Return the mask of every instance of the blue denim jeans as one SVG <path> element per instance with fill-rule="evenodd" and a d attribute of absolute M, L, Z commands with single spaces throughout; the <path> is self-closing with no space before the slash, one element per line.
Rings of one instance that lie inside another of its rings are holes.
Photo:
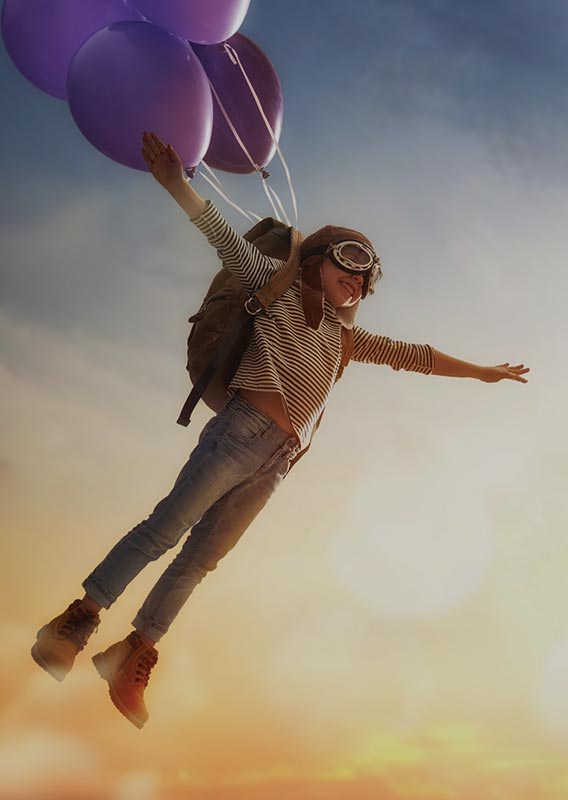
<path fill-rule="evenodd" d="M 82 583 L 86 592 L 104 608 L 109 608 L 130 582 L 150 561 L 154 561 L 177 544 L 184 533 L 192 529 L 182 548 L 153 587 L 131 624 L 156 642 L 163 636 L 195 587 L 208 572 L 215 569 L 219 560 L 234 546 L 288 472 L 291 460 L 299 451 L 298 441 L 237 394 L 202 430 L 198 444 L 180 473 L 170 493 L 157 504 L 150 516 L 125 535 Z"/>

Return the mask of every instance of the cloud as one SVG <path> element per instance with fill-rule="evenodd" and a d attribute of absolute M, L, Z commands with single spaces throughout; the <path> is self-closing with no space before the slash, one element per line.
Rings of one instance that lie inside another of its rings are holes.
<path fill-rule="evenodd" d="M 114 788 L 112 796 L 112 800 L 159 800 L 160 778 L 156 773 L 149 770 L 137 770 L 125 774 L 119 778 Z"/>
<path fill-rule="evenodd" d="M 0 741 L 0 784 L 3 792 L 22 793 L 40 792 L 51 783 L 77 781 L 77 785 L 87 790 L 91 782 L 95 780 L 99 766 L 99 760 L 95 752 L 75 734 L 69 735 L 63 734 L 52 728 L 35 728 L 31 725 L 26 731 L 3 737 Z"/>
<path fill-rule="evenodd" d="M 0 227 L 3 254 L 1 307 L 11 314 L 35 321 L 72 337 L 85 330 L 114 342 L 128 340 L 149 347 L 161 336 L 168 320 L 179 320 L 179 328 L 185 332 L 187 316 L 201 300 L 217 262 L 215 254 L 198 231 L 188 224 L 186 216 L 164 192 L 160 213 L 154 212 L 158 187 L 150 184 L 147 193 L 142 193 L 133 181 L 120 191 L 97 189 L 81 192 L 75 188 L 51 186 L 56 195 L 50 205 Z"/>

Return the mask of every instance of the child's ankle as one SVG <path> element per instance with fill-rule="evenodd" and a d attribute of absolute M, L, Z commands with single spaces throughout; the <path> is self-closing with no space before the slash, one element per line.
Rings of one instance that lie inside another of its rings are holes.
<path fill-rule="evenodd" d="M 83 606 L 90 611 L 97 614 L 101 610 L 102 606 L 95 602 L 96 601 L 87 594 L 81 600 Z"/>
<path fill-rule="evenodd" d="M 155 647 L 156 641 L 151 638 L 137 629 L 135 629 L 136 635 L 140 638 L 143 643 L 153 648 Z"/>

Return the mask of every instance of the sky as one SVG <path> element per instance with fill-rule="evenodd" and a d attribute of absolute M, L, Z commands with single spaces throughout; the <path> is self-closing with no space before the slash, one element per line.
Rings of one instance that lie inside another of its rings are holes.
<path fill-rule="evenodd" d="M 81 581 L 116 542 L 166 494 L 211 412 L 201 407 L 187 431 L 174 424 L 188 389 L 184 363 L 187 316 L 197 309 L 217 266 L 216 254 L 150 174 L 120 165 L 95 149 L 77 129 L 66 103 L 29 84 L 0 46 L 2 102 L 0 224 L 1 453 L 0 473 L 2 652 L 0 660 L 0 800 L 430 800 L 564 800 L 568 795 L 568 616 L 566 517 L 566 289 L 568 11 L 562 0 L 361 0 L 279 4 L 253 0 L 240 30 L 262 47 L 280 77 L 285 106 L 280 143 L 292 176 L 303 233 L 329 223 L 359 228 L 375 243 L 385 277 L 358 312 L 360 325 L 393 338 L 420 343 L 476 364 L 523 363 L 531 367 L 528 384 L 430 376 L 352 363 L 337 386 L 313 445 L 235 548 L 196 590 L 159 646 L 160 659 L 145 693 L 151 720 L 138 732 L 113 707 L 89 658 L 130 631 L 130 621 L 166 564 L 165 558 L 148 566 L 103 616 L 101 626 L 62 685 L 38 668 L 29 655 L 37 629 L 82 594 Z M 271 214 L 257 177 L 218 173 L 233 199 L 263 216 Z M 243 233 L 249 225 L 198 176 L 194 184 Z M 284 171 L 276 158 L 268 166 L 271 184 L 290 210 Z"/>

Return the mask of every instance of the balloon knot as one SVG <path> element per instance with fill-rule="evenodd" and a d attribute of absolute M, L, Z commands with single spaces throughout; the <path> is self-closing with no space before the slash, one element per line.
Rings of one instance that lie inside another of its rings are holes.
<path fill-rule="evenodd" d="M 229 57 L 233 65 L 237 65 L 237 60 L 235 56 L 233 48 L 226 42 L 222 42 L 222 46 L 226 53 Z"/>
<path fill-rule="evenodd" d="M 260 174 L 261 174 L 263 180 L 266 180 L 269 176 L 270 178 L 270 173 L 265 170 L 266 169 L 261 168 L 260 170 Z"/>
<path fill-rule="evenodd" d="M 196 171 L 197 168 L 194 166 L 188 168 L 184 170 L 185 174 L 190 180 L 194 178 Z"/>

